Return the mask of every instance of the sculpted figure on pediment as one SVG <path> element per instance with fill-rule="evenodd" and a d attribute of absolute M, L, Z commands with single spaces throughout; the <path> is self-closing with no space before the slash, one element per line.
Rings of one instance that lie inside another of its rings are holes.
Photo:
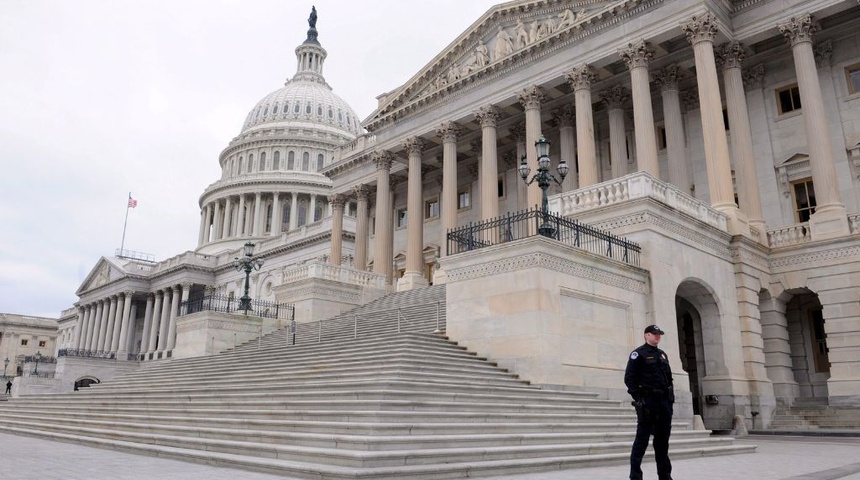
<path fill-rule="evenodd" d="M 576 15 L 569 9 L 567 9 L 558 16 L 559 22 L 556 28 L 556 32 L 567 28 L 573 25 L 576 19 Z"/>
<path fill-rule="evenodd" d="M 493 61 L 497 61 L 513 53 L 514 47 L 512 38 L 504 28 L 500 26 L 495 42 Z"/>
<path fill-rule="evenodd" d="M 551 16 L 542 24 L 542 28 L 544 33 L 543 38 L 552 34 L 556 31 L 557 25 L 556 18 Z M 540 32 L 539 35 L 540 37 Z"/>
<path fill-rule="evenodd" d="M 94 288 L 105 284 L 109 282 L 111 274 L 111 267 L 108 265 L 104 265 L 100 270 L 94 280 Z"/>
<path fill-rule="evenodd" d="M 529 36 L 524 25 L 520 19 L 515 28 L 515 46 L 517 50 L 524 48 L 529 42 Z"/>
<path fill-rule="evenodd" d="M 539 28 L 539 22 L 536 20 L 531 23 L 529 30 L 529 43 L 533 43 L 539 40 L 538 34 Z"/>
<path fill-rule="evenodd" d="M 489 52 L 487 46 L 483 42 L 479 42 L 476 48 L 475 53 L 475 64 L 477 69 L 485 67 L 490 61 Z"/>
<path fill-rule="evenodd" d="M 437 90 L 442 88 L 446 86 L 447 85 L 447 81 L 446 77 L 444 75 L 437 77 L 437 78 L 434 83 L 434 86 Z"/>
<path fill-rule="evenodd" d="M 458 68 L 453 64 L 449 68 L 446 79 L 448 84 L 456 82 L 460 77 L 460 72 Z"/>

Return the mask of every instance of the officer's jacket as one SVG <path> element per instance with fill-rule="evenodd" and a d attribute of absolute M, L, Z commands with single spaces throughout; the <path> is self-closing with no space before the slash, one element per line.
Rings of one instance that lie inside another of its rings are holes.
<path fill-rule="evenodd" d="M 629 393 L 634 399 L 643 400 L 652 397 L 662 397 L 674 403 L 673 381 L 670 367 L 666 353 L 662 350 L 645 343 L 630 353 L 624 379 Z"/>

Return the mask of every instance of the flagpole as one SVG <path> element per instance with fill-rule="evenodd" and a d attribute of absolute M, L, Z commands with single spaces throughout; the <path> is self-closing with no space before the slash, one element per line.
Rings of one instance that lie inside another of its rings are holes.
<path fill-rule="evenodd" d="M 124 255 L 124 244 L 126 233 L 127 222 L 131 199 L 132 199 L 131 194 L 129 191 L 128 197 L 127 206 L 124 223 L 122 239 L 120 251 L 120 255 Z"/>

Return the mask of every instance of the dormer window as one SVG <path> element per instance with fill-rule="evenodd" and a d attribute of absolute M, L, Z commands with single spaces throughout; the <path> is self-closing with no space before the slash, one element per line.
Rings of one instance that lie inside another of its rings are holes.
<path fill-rule="evenodd" d="M 268 112 L 269 108 L 270 107 L 266 106 L 263 112 L 263 116 L 269 115 L 268 114 Z"/>
<path fill-rule="evenodd" d="M 312 107 L 310 103 L 308 103 L 307 105 L 306 103 L 305 112 L 308 116 L 309 115 L 312 113 Z"/>

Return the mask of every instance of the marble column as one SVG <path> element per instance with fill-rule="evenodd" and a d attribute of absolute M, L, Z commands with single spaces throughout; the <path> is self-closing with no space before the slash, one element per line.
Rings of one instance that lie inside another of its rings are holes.
<path fill-rule="evenodd" d="M 395 266 L 393 261 L 394 243 L 394 229 L 395 201 L 397 186 L 401 181 L 399 177 L 389 176 L 389 183 L 387 207 L 389 222 L 389 226 L 385 231 L 384 241 L 389 260 L 385 268 L 386 279 L 387 283 L 396 286 L 395 279 Z"/>
<path fill-rule="evenodd" d="M 173 350 L 176 343 L 176 335 L 177 321 L 180 314 L 180 301 L 187 302 L 190 291 L 191 283 L 183 283 L 181 286 L 181 297 L 180 294 L 180 286 L 178 285 L 173 286 L 172 293 L 172 300 L 170 312 L 170 318 L 167 335 L 166 350 Z"/>
<path fill-rule="evenodd" d="M 386 241 L 392 228 L 392 223 L 390 203 L 390 171 L 393 161 L 393 155 L 387 151 L 377 151 L 373 155 L 377 168 L 377 181 L 375 205 L 375 233 L 376 237 L 373 272 L 381 274 L 386 274 L 392 261 L 392 253 Z"/>
<path fill-rule="evenodd" d="M 225 208 L 223 216 L 222 225 L 222 238 L 231 238 L 232 201 L 232 197 L 228 196 L 225 201 Z"/>
<path fill-rule="evenodd" d="M 535 146 L 541 134 L 541 105 L 546 97 L 545 93 L 542 87 L 536 86 L 531 86 L 518 94 L 518 99 L 525 110 L 525 154 L 527 159 L 527 163 L 533 174 L 537 171 L 537 152 Z M 542 201 L 542 192 L 536 183 L 527 189 L 526 196 L 526 208 L 540 208 Z"/>
<path fill-rule="evenodd" d="M 216 241 L 222 238 L 222 234 L 221 227 L 223 218 L 221 212 L 221 204 L 220 200 L 215 200 L 214 203 L 215 204 L 214 209 L 213 227 L 212 240 Z"/>
<path fill-rule="evenodd" d="M 164 294 L 161 290 L 154 293 L 155 299 L 151 327 L 149 334 L 149 340 L 147 353 L 151 353 L 156 351 L 159 332 L 161 328 L 162 318 L 162 308 L 164 301 Z"/>
<path fill-rule="evenodd" d="M 329 263 L 340 266 L 343 254 L 342 248 L 344 205 L 346 201 L 346 197 L 340 193 L 329 196 L 329 201 L 333 208 L 330 258 Z"/>
<path fill-rule="evenodd" d="M 280 199 L 280 192 L 273 192 L 273 203 L 271 224 L 271 236 L 276 236 L 281 234 L 282 228 L 282 203 Z"/>
<path fill-rule="evenodd" d="M 235 231 L 235 237 L 241 237 L 245 236 L 245 230 L 246 226 L 245 213 L 246 208 L 245 203 L 245 195 L 240 193 L 237 213 Z"/>
<path fill-rule="evenodd" d="M 570 168 L 570 172 L 565 178 L 562 183 L 562 191 L 568 191 L 578 189 L 578 180 L 575 150 L 576 148 L 576 137 L 574 131 L 574 124 L 575 118 L 573 106 L 567 104 L 553 111 L 553 119 L 559 130 L 559 140 L 560 162 L 566 162 Z"/>
<path fill-rule="evenodd" d="M 611 174 L 613 178 L 620 178 L 628 173 L 628 160 L 625 118 L 625 113 L 624 108 L 630 97 L 629 93 L 626 88 L 616 85 L 609 88 L 602 93 L 601 98 L 608 109 L 609 125 L 611 168 Z"/>
<path fill-rule="evenodd" d="M 118 355 L 122 354 L 124 360 L 128 354 L 127 349 L 129 329 L 129 325 L 131 321 L 132 301 L 133 291 L 127 291 L 123 293 L 124 298 L 124 302 L 121 321 L 119 330 L 119 334 L 116 339 L 113 349 Z"/>
<path fill-rule="evenodd" d="M 117 301 L 116 310 L 113 321 L 111 323 L 105 343 L 106 344 L 105 349 L 107 351 L 116 352 L 118 348 L 120 332 L 123 320 L 123 314 L 129 312 L 125 312 L 127 303 L 130 309 L 130 296 L 127 302 L 125 292 L 124 292 L 117 295 Z"/>
<path fill-rule="evenodd" d="M 743 78 L 742 65 L 745 55 L 742 45 L 737 42 L 730 42 L 720 46 L 717 50 L 717 59 L 722 67 L 731 139 L 731 151 L 737 179 L 739 208 L 747 216 L 750 226 L 759 230 L 761 239 L 766 242 L 766 225 L 763 218 L 761 200 L 758 185 L 758 178 L 753 150 L 752 136 Z"/>
<path fill-rule="evenodd" d="M 306 217 L 305 226 L 315 222 L 316 198 L 318 197 L 314 194 L 310 194 L 310 201 Z"/>
<path fill-rule="evenodd" d="M 124 345 L 121 345 L 121 349 L 123 349 L 126 353 L 126 359 L 129 359 L 128 352 L 134 351 L 134 333 L 136 329 L 138 305 L 138 303 L 132 302 L 130 311 L 129 324 L 126 336 L 126 341 Z"/>
<path fill-rule="evenodd" d="M 497 217 L 499 213 L 498 184 L 497 131 L 497 122 L 500 116 L 499 110 L 493 106 L 487 106 L 479 109 L 475 114 L 476 118 L 480 124 L 482 130 L 480 183 L 481 195 L 481 220 L 484 221 Z M 443 159 L 443 170 L 444 168 L 444 157 Z M 444 181 L 444 170 L 443 172 L 443 183 Z"/>
<path fill-rule="evenodd" d="M 76 345 L 73 347 L 80 350 L 85 348 L 82 346 L 84 345 L 86 338 L 87 327 L 88 321 L 90 315 L 91 307 L 90 305 L 84 305 L 83 310 L 83 316 L 82 321 L 79 325 L 80 333 L 77 340 Z"/>
<path fill-rule="evenodd" d="M 520 122 L 513 125 L 510 129 L 510 134 L 516 146 L 516 150 L 515 159 L 517 168 L 522 160 L 526 155 L 525 140 L 526 142 L 526 133 L 525 122 Z M 524 210 L 528 208 L 528 188 L 526 184 L 520 180 L 519 174 L 517 171 L 517 201 L 516 205 L 518 210 Z M 575 171 L 574 164 L 571 164 L 571 169 Z"/>
<path fill-rule="evenodd" d="M 92 305 L 90 315 L 87 324 L 87 330 L 83 348 L 85 350 L 94 350 L 94 341 L 93 337 L 97 337 L 97 334 L 93 334 L 97 331 L 96 325 L 100 319 L 103 307 L 103 301 L 99 300 Z"/>
<path fill-rule="evenodd" d="M 445 257 L 448 253 L 447 231 L 457 227 L 458 204 L 457 185 L 457 138 L 462 130 L 458 124 L 449 121 L 443 123 L 437 131 L 437 135 L 442 139 L 443 151 L 442 155 L 443 169 L 443 181 L 440 206 L 441 206 L 441 255 Z"/>
<path fill-rule="evenodd" d="M 369 194 L 369 188 L 365 185 L 358 185 L 354 190 L 357 199 L 356 212 L 356 229 L 355 252 L 355 268 L 362 271 L 367 269 L 367 258 L 369 230 L 368 200 Z"/>
<path fill-rule="evenodd" d="M 255 195 L 255 199 L 253 215 L 252 236 L 258 237 L 262 235 L 263 231 L 263 226 L 261 220 L 261 213 L 263 209 L 262 200 L 262 192 L 257 192 Z"/>
<path fill-rule="evenodd" d="M 201 214 L 199 231 L 198 246 L 202 246 L 208 239 L 206 235 L 207 229 L 206 229 L 208 222 L 208 206 L 203 206 L 201 209 Z"/>
<path fill-rule="evenodd" d="M 830 126 L 825 108 L 812 45 L 814 35 L 818 29 L 809 14 L 791 18 L 789 22 L 779 25 L 779 29 L 790 43 L 794 60 L 798 86 L 802 103 L 802 115 L 804 120 L 811 168 L 817 203 L 816 211 L 810 219 L 812 240 L 820 240 L 848 235 L 849 231 L 846 210 L 840 195 L 832 147 L 828 137 Z"/>
<path fill-rule="evenodd" d="M 651 96 L 650 91 L 648 67 L 653 56 L 653 50 L 648 42 L 641 40 L 627 45 L 620 53 L 630 71 L 631 79 L 631 94 L 633 102 L 634 118 L 634 129 L 636 144 L 636 156 L 639 171 L 643 171 L 659 179 L 659 166 L 657 158 L 657 151 L 655 129 Z"/>
<path fill-rule="evenodd" d="M 597 160 L 594 128 L 591 86 L 597 77 L 591 66 L 583 65 L 566 74 L 567 79 L 574 93 L 576 117 L 576 142 L 578 151 L 579 181 L 580 189 L 600 182 L 599 167 Z"/>
<path fill-rule="evenodd" d="M 115 317 L 116 309 L 116 303 L 115 296 L 110 296 L 107 300 L 108 304 L 104 310 L 99 327 L 99 331 L 96 344 L 96 350 L 101 351 L 105 351 L 106 344 L 110 344 L 106 340 L 108 329 Z"/>
<path fill-rule="evenodd" d="M 145 309 L 144 322 L 142 333 L 140 352 L 145 353 L 149 351 L 150 339 L 149 340 L 151 329 L 152 329 L 153 313 L 154 294 L 148 292 L 147 296 Z"/>
<path fill-rule="evenodd" d="M 292 192 L 291 195 L 292 195 L 290 208 L 289 231 L 295 230 L 298 226 L 298 192 Z"/>
<path fill-rule="evenodd" d="M 409 290 L 427 285 L 427 281 L 424 275 L 423 241 L 423 189 L 422 166 L 422 155 L 424 147 L 424 140 L 418 137 L 410 137 L 405 141 L 404 146 L 408 156 L 407 225 L 406 267 L 404 275 L 398 282 L 397 290 Z"/>
<path fill-rule="evenodd" d="M 680 92 L 678 87 L 679 69 L 676 65 L 669 65 L 655 73 L 655 83 L 661 89 L 664 117 L 664 126 L 666 134 L 666 144 L 669 182 L 677 187 L 683 192 L 689 194 L 691 185 L 690 176 L 685 148 L 685 139 L 683 127 L 683 118 L 681 110 Z"/>
<path fill-rule="evenodd" d="M 71 344 L 68 348 L 77 349 L 80 342 L 82 328 L 83 328 L 85 316 L 85 307 L 77 307 L 77 320 L 76 325 L 74 329 L 74 335 Z"/>
<path fill-rule="evenodd" d="M 708 176 L 708 184 L 711 204 L 716 209 L 721 211 L 727 215 L 729 232 L 735 234 L 749 234 L 749 230 L 735 205 L 727 138 L 725 131 L 713 43 L 718 31 L 715 17 L 709 13 L 696 16 L 680 25 L 693 47 L 696 67 L 696 74 L 702 123 L 705 160 Z"/>
<path fill-rule="evenodd" d="M 170 322 L 171 312 L 171 297 L 172 287 L 168 287 L 163 290 L 163 299 L 157 343 L 157 352 L 162 352 L 166 349 L 167 341 L 167 336 Z"/>

